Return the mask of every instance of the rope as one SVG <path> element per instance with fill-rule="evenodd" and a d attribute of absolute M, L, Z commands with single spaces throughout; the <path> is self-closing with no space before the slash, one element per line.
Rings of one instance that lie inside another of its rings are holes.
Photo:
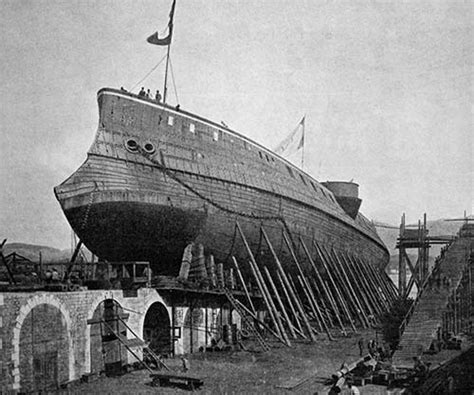
<path fill-rule="evenodd" d="M 173 86 L 176 100 L 176 103 L 179 104 L 179 100 L 176 86 L 172 63 L 170 57 L 169 63 L 170 61 L 170 68 L 172 79 Z"/>
<path fill-rule="evenodd" d="M 144 77 L 133 86 L 130 91 L 132 91 L 146 79 L 163 61 L 166 57 L 168 55 L 164 55 L 162 59 L 144 76 L 146 77 Z"/>
<path fill-rule="evenodd" d="M 164 165 L 154 159 L 151 154 L 149 154 L 140 147 L 139 148 L 139 152 L 151 162 L 166 175 L 168 176 L 188 190 L 197 196 L 211 205 L 222 211 L 242 217 L 260 220 L 270 220 L 281 221 L 286 228 L 288 228 L 285 221 L 283 217 L 279 216 L 261 216 L 255 215 L 252 211 L 251 213 L 247 213 L 235 210 L 225 207 L 209 198 L 205 196 L 183 181 L 172 171 Z"/>

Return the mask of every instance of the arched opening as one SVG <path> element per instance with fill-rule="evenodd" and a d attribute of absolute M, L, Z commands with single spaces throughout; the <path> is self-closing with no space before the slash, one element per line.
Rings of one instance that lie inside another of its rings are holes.
<path fill-rule="evenodd" d="M 123 368 L 127 361 L 127 350 L 118 339 L 117 334 L 126 339 L 126 328 L 121 319 L 123 319 L 123 309 L 114 299 L 104 299 L 97 307 L 90 322 L 90 346 L 91 372 L 100 372 L 104 371 L 109 376 L 121 374 Z"/>
<path fill-rule="evenodd" d="M 149 348 L 158 354 L 165 355 L 169 354 L 171 350 L 171 338 L 170 319 L 166 307 L 161 303 L 155 302 L 149 308 L 145 316 L 143 328 L 143 339 L 149 344 Z"/>
<path fill-rule="evenodd" d="M 19 368 L 22 391 L 29 392 L 39 392 L 58 387 L 60 384 L 69 380 L 69 344 L 65 317 L 57 307 L 49 304 L 39 304 L 32 309 L 26 316 L 22 324 L 20 331 L 19 349 L 20 353 L 20 364 Z"/>

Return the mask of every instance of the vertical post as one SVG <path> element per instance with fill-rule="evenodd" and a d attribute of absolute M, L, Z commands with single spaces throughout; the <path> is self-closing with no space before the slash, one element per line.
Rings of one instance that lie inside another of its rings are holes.
<path fill-rule="evenodd" d="M 204 350 L 205 352 L 208 345 L 208 330 L 209 332 L 208 323 L 208 308 L 206 307 L 204 308 L 205 312 L 205 345 Z"/>
<path fill-rule="evenodd" d="M 398 285 L 399 296 L 402 297 L 405 295 L 406 289 L 406 269 L 405 258 L 404 253 L 405 255 L 404 240 L 403 242 L 405 231 L 405 213 L 403 213 L 401 220 L 399 238 L 399 280 L 398 278 L 399 287 Z"/>
<path fill-rule="evenodd" d="M 167 50 L 166 64 L 165 75 L 164 85 L 163 94 L 163 103 L 166 103 L 167 93 L 167 85 L 168 71 L 170 54 L 170 50 L 171 44 L 169 44 Z M 170 30 L 169 34 L 171 35 L 172 33 Z"/>

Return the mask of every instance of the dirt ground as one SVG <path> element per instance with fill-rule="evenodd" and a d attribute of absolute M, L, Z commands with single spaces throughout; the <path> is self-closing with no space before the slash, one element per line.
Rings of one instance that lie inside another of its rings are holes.
<path fill-rule="evenodd" d="M 351 363 L 359 358 L 358 340 L 362 336 L 366 342 L 376 336 L 369 330 L 355 334 L 351 334 L 347 337 L 340 336 L 334 341 L 330 341 L 321 334 L 316 343 L 297 342 L 290 348 L 278 343 L 271 343 L 272 350 L 263 354 L 256 345 L 255 352 L 244 351 L 201 353 L 188 355 L 190 370 L 188 374 L 199 377 L 204 381 L 204 385 L 196 392 L 204 394 L 287 394 L 291 393 L 308 394 L 327 394 L 330 386 L 327 381 L 343 362 Z M 189 393 L 190 391 L 177 387 L 152 387 L 148 370 L 138 370 L 117 378 L 102 377 L 91 383 L 82 383 L 59 392 L 61 394 L 164 394 Z M 360 388 L 361 394 L 387 394 L 385 387 L 371 385 Z M 164 360 L 172 370 L 181 371 L 181 362 L 179 358 Z M 292 390 L 284 389 L 290 387 L 309 377 L 305 383 Z"/>

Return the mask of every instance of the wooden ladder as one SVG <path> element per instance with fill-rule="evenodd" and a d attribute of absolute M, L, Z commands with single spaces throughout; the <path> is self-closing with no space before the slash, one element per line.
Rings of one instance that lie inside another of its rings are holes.
<path fill-rule="evenodd" d="M 264 351 L 269 351 L 270 348 L 256 328 L 255 328 L 253 320 L 239 305 L 238 301 L 234 297 L 227 287 L 223 287 L 222 289 L 230 303 L 240 316 L 243 321 L 245 322 L 246 326 L 255 337 L 261 346 Z"/>

